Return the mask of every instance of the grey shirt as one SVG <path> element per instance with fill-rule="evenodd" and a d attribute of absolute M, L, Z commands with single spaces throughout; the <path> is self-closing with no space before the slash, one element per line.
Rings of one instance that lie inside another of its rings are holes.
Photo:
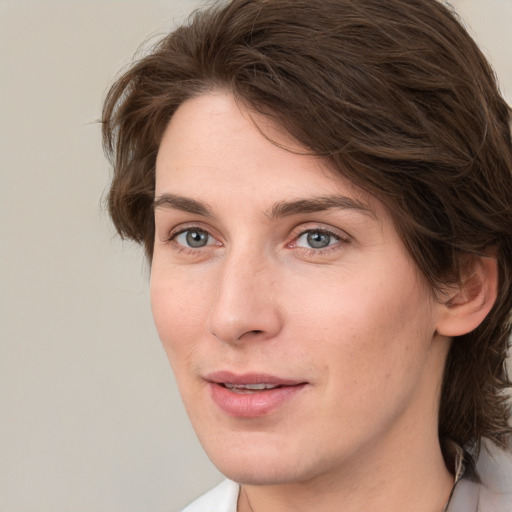
<path fill-rule="evenodd" d="M 512 452 L 506 452 L 498 448 L 490 442 L 484 442 L 476 464 L 477 479 L 470 473 L 465 471 L 464 464 L 457 463 L 456 482 L 450 501 L 445 512 L 512 512 Z"/>

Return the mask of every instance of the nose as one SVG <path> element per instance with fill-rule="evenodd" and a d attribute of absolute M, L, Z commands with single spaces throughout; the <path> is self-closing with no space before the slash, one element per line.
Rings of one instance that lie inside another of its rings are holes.
<path fill-rule="evenodd" d="M 209 317 L 209 329 L 212 334 L 221 341 L 230 344 L 236 344 L 249 339 L 266 340 L 271 339 L 279 333 L 282 327 L 282 320 L 276 287 L 277 281 L 277 271 L 272 262 L 266 261 L 261 257 L 244 254 L 237 255 L 233 254 L 225 259 L 218 275 L 218 284 L 216 296 Z"/>

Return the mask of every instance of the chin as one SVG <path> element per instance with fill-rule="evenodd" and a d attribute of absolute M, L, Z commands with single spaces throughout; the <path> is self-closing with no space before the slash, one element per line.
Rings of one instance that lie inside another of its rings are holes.
<path fill-rule="evenodd" d="M 307 480 L 315 476 L 313 469 L 316 465 L 313 460 L 308 462 L 299 442 L 296 446 L 274 439 L 261 439 L 261 434 L 255 434 L 251 436 L 242 436 L 240 440 L 233 439 L 229 442 L 216 440 L 210 443 L 202 443 L 205 451 L 216 468 L 229 479 L 241 484 L 250 485 L 268 485 L 289 484 L 295 482 Z"/>
<path fill-rule="evenodd" d="M 272 465 L 274 462 L 270 463 L 260 460 L 257 461 L 253 464 L 249 464 L 232 460 L 228 461 L 223 460 L 218 464 L 214 463 L 219 471 L 228 478 L 240 484 L 249 485 L 273 485 L 288 484 L 307 479 L 297 471 L 297 468 L 284 467 Z"/>

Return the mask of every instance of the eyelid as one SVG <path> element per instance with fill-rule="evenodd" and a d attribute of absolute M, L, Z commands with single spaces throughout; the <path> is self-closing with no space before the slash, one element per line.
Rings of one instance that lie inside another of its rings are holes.
<path fill-rule="evenodd" d="M 218 244 L 215 239 L 210 233 L 203 230 L 191 228 L 176 233 L 172 236 L 171 241 L 184 248 L 191 249 L 203 249 L 210 246 Z M 204 241 L 204 245 L 200 245 L 196 247 L 189 244 L 188 239 L 188 234 L 192 233 L 205 235 L 206 239 L 201 238 L 201 242 Z M 180 239 L 185 235 L 186 242 Z"/>
<path fill-rule="evenodd" d="M 353 239 L 344 231 L 330 226 L 322 225 L 316 224 L 302 224 L 293 229 L 291 235 L 291 241 L 286 243 L 286 247 L 298 252 L 308 258 L 316 258 L 331 255 L 333 256 L 350 244 Z M 336 239 L 335 243 L 331 243 L 327 246 L 318 248 L 301 246 L 297 244 L 298 240 L 303 236 L 312 232 L 317 232 L 326 234 L 335 238 Z"/>
<path fill-rule="evenodd" d="M 219 241 L 219 237 L 211 227 L 203 225 L 203 223 L 199 222 L 195 222 L 187 222 L 181 223 L 173 227 L 166 236 L 167 240 L 170 241 L 174 239 L 179 235 L 187 231 L 195 230 L 204 232 L 214 239 Z"/>
<path fill-rule="evenodd" d="M 197 226 L 188 226 L 190 227 L 185 227 L 175 230 L 174 230 L 169 234 L 168 238 L 170 241 L 175 239 L 181 235 L 187 232 L 192 231 L 196 231 L 206 233 L 208 236 L 213 238 L 210 232 L 204 229 Z"/>
<path fill-rule="evenodd" d="M 351 236 L 346 232 L 338 228 L 321 224 L 315 223 L 308 223 L 306 224 L 301 224 L 295 227 L 292 231 L 290 237 L 294 240 L 307 233 L 312 232 L 318 232 L 325 233 L 337 238 L 343 242 L 348 242 L 351 240 Z"/>
<path fill-rule="evenodd" d="M 323 230 L 319 230 L 311 229 L 313 230 L 308 230 L 304 232 L 295 238 L 295 243 L 294 241 L 296 247 L 302 247 L 309 248 L 303 245 L 299 245 L 299 241 L 301 241 L 304 237 L 309 243 L 309 235 L 314 234 L 319 234 L 325 236 L 329 239 L 329 243 L 324 247 L 309 247 L 315 249 L 322 249 L 340 242 L 341 240 L 338 235 L 328 231 Z"/>
<path fill-rule="evenodd" d="M 201 222 L 190 221 L 181 223 L 168 230 L 162 240 L 163 244 L 168 244 L 177 253 L 184 256 L 197 256 L 210 254 L 210 252 L 222 247 L 223 243 L 220 239 L 220 237 L 211 226 L 206 226 Z M 189 246 L 178 242 L 175 238 L 188 231 L 193 231 L 196 230 L 206 233 L 208 235 L 209 239 L 206 245 L 198 247 Z"/>

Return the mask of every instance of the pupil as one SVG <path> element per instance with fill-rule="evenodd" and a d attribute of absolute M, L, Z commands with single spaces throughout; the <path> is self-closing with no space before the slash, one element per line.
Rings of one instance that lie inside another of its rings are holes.
<path fill-rule="evenodd" d="M 330 239 L 330 235 L 324 233 L 318 232 L 310 232 L 307 237 L 308 244 L 314 248 L 322 248 L 328 246 Z"/>
<path fill-rule="evenodd" d="M 189 231 L 186 235 L 186 240 L 188 245 L 193 248 L 202 247 L 206 245 L 208 236 L 206 232 L 198 231 Z"/>

